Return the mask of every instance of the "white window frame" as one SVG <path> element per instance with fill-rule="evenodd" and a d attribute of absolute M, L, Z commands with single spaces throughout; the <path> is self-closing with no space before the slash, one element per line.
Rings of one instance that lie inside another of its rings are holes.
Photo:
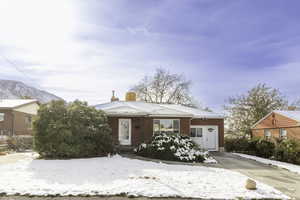
<path fill-rule="evenodd" d="M 154 124 L 155 120 L 160 120 L 158 121 L 163 120 L 172 120 L 173 121 L 172 125 L 173 127 L 172 127 L 174 131 L 174 122 L 176 120 L 178 121 L 178 133 L 176 134 L 180 134 L 180 119 L 176 119 L 163 118 L 156 118 L 158 119 L 153 119 L 153 136 L 155 133 L 155 129 L 154 128 L 155 122 Z M 159 132 L 160 133 L 161 133 L 160 129 Z"/>
<path fill-rule="evenodd" d="M 0 122 L 4 121 L 5 119 L 5 113 L 0 113 Z"/>
<path fill-rule="evenodd" d="M 267 138 L 271 138 L 272 136 L 271 130 L 269 129 L 264 129 L 264 137 Z"/>
<path fill-rule="evenodd" d="M 280 128 L 279 133 L 280 138 L 286 139 L 287 137 L 287 130 L 284 128 Z M 283 131 L 285 133 L 283 136 Z"/>
<path fill-rule="evenodd" d="M 195 137 L 200 137 L 203 138 L 203 131 L 204 127 L 198 127 L 192 126 L 191 125 L 190 130 L 192 133 L 192 129 L 196 129 Z M 198 131 L 198 129 L 201 129 L 201 132 L 199 135 Z M 193 137 L 191 133 L 190 136 L 191 137 Z M 202 135 L 200 136 L 199 136 L 200 134 Z"/>

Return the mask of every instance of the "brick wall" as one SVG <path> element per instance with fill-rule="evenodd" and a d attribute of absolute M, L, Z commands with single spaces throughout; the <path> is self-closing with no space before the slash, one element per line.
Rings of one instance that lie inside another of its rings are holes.
<path fill-rule="evenodd" d="M 151 138 L 153 135 L 153 119 L 180 119 L 180 133 L 183 135 L 189 135 L 190 133 L 190 124 L 191 118 L 156 118 L 144 117 L 109 117 L 109 123 L 112 129 L 112 135 L 115 143 L 118 143 L 118 120 L 122 118 L 131 119 L 132 127 L 131 141 L 133 146 L 135 146 L 143 142 L 148 142 Z"/>
<path fill-rule="evenodd" d="M 292 139 L 296 139 L 300 140 L 300 127 L 293 127 L 289 128 L 284 128 L 287 132 L 287 138 Z M 253 129 L 252 131 L 253 137 L 264 137 L 264 130 L 266 129 Z M 279 138 L 280 134 L 280 128 L 274 128 L 270 129 L 273 138 Z"/>

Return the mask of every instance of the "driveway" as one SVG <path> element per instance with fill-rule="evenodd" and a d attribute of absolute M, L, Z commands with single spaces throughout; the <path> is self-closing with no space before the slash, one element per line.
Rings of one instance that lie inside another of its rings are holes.
<path fill-rule="evenodd" d="M 260 163 L 253 160 L 246 159 L 230 153 L 214 153 L 215 158 L 219 163 L 215 166 L 236 171 L 248 176 L 248 177 L 252 178 L 269 185 L 275 188 L 294 199 L 300 199 L 300 175 L 287 170 Z"/>

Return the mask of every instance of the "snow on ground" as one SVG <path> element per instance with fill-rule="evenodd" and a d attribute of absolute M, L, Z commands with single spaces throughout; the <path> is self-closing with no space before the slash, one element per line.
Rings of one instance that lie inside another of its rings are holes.
<path fill-rule="evenodd" d="M 232 153 L 234 154 L 245 158 L 254 160 L 262 163 L 276 166 L 280 168 L 286 169 L 293 172 L 300 174 L 300 166 L 298 165 L 288 163 L 274 160 L 267 159 L 255 156 L 244 154 L 236 153 Z"/>
<path fill-rule="evenodd" d="M 237 172 L 223 169 L 201 166 L 173 165 L 164 164 L 125 158 L 118 155 L 112 157 L 108 157 L 84 159 L 58 160 L 42 160 L 34 159 L 35 155 L 31 154 L 27 154 L 28 157 L 15 163 L 0 164 L 0 193 L 5 193 L 9 195 L 17 194 L 46 195 L 83 195 L 87 194 L 92 195 L 113 195 L 124 194 L 136 196 L 159 197 L 182 197 L 232 199 L 240 197 L 245 198 L 270 198 L 287 199 L 288 197 L 269 186 L 258 182 L 258 189 L 254 191 L 244 189 L 247 177 Z"/>

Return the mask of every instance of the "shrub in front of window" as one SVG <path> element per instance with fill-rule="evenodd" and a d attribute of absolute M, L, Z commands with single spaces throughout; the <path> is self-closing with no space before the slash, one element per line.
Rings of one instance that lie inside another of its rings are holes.
<path fill-rule="evenodd" d="M 151 139 L 150 143 L 146 144 L 144 143 L 138 146 L 135 150 L 136 154 L 147 157 L 160 159 L 165 160 L 177 161 L 188 162 L 203 162 L 208 155 L 208 154 L 200 150 L 197 146 L 190 138 L 186 136 L 182 136 L 174 134 L 155 134 Z"/>
<path fill-rule="evenodd" d="M 76 158 L 83 157 L 104 156 L 113 151 L 113 145 L 110 128 L 105 113 L 89 106 L 85 103 L 78 101 L 68 104 L 63 101 L 52 101 L 51 103 L 44 105 L 39 108 L 37 119 L 33 122 L 34 132 L 34 148 L 42 157 L 53 158 Z"/>

